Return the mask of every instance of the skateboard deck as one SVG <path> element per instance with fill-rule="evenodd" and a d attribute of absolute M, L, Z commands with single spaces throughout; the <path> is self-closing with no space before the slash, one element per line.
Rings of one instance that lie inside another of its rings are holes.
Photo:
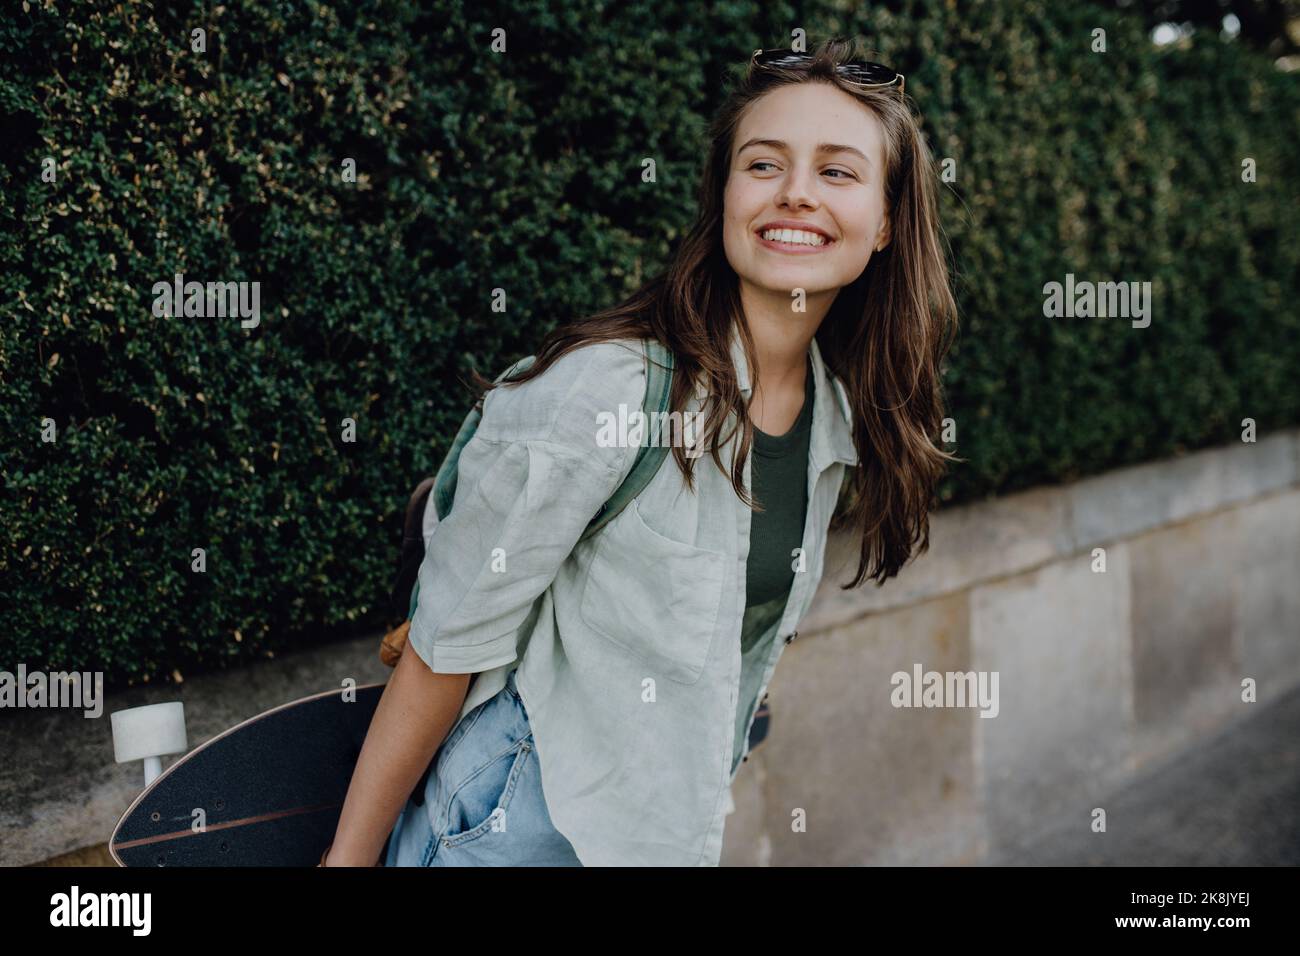
<path fill-rule="evenodd" d="M 144 789 L 121 817 L 108 844 L 111 856 L 122 866 L 315 866 L 333 837 L 359 753 L 385 684 L 356 686 L 354 701 L 345 701 L 343 689 L 322 692 L 269 710 L 219 734 L 178 759 Z"/>

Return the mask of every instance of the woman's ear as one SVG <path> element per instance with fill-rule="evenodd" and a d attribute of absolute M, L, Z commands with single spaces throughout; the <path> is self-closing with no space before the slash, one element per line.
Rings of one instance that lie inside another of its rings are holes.
<path fill-rule="evenodd" d="M 887 211 L 885 214 L 873 248 L 874 252 L 881 252 L 890 242 L 892 237 L 891 224 L 889 213 Z"/>

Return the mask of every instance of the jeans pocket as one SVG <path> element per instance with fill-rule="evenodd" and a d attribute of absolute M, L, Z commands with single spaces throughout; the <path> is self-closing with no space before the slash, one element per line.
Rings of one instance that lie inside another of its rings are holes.
<path fill-rule="evenodd" d="M 476 839 L 493 830 L 502 831 L 507 829 L 506 815 L 520 776 L 533 747 L 532 735 L 529 734 L 486 764 L 462 783 L 451 796 L 448 806 L 447 829 L 440 840 L 444 847 L 456 847 Z"/>

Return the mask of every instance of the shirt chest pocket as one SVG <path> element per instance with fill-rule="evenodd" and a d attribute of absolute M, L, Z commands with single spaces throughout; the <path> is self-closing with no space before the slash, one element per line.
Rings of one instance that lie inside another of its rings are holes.
<path fill-rule="evenodd" d="M 635 498 L 598 535 L 581 596 L 579 613 L 587 626 L 646 665 L 648 676 L 659 676 L 690 685 L 698 679 L 706 663 L 715 634 L 723 588 L 725 556 L 721 553 L 670 539 L 651 529 L 640 515 Z"/>

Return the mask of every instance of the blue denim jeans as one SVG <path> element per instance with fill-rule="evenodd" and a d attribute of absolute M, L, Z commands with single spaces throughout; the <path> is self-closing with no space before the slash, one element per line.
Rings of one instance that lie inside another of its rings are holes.
<path fill-rule="evenodd" d="M 385 866 L 581 866 L 570 842 L 553 827 L 542 792 L 539 766 L 530 725 L 512 670 L 502 691 L 464 716 L 440 746 L 425 786 L 423 806 L 409 799 L 390 836 Z"/>

